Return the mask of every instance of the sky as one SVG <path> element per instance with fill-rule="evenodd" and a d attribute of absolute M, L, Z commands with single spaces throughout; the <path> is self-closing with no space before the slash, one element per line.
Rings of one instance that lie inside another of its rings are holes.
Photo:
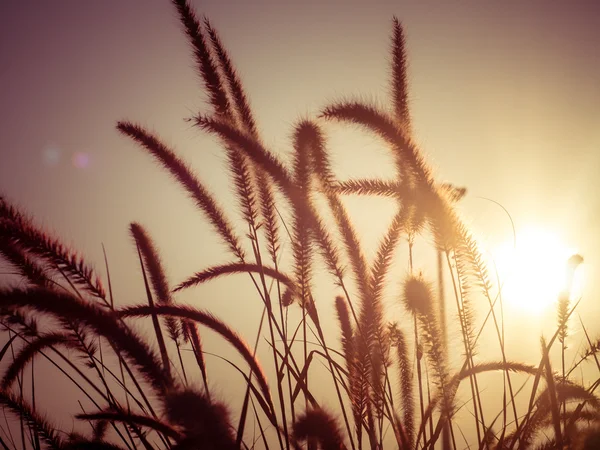
<path fill-rule="evenodd" d="M 389 107 L 389 39 L 393 14 L 401 20 L 406 34 L 410 99 L 414 136 L 439 180 L 467 187 L 468 193 L 459 208 L 486 251 L 513 241 L 510 221 L 498 201 L 510 214 L 518 232 L 528 229 L 557 236 L 563 245 L 584 255 L 586 279 L 580 311 L 592 330 L 600 334 L 596 318 L 600 317 L 600 289 L 593 276 L 600 268 L 600 82 L 600 7 L 594 2 L 461 2 L 347 1 L 204 0 L 192 3 L 216 26 L 242 78 L 266 144 L 285 159 L 289 155 L 292 129 L 299 118 L 314 118 L 323 107 L 335 100 L 357 98 Z M 31 2 L 2 0 L 0 10 L 0 193 L 30 210 L 38 222 L 48 227 L 86 255 L 103 274 L 102 243 L 106 247 L 117 299 L 124 304 L 143 300 L 143 282 L 127 226 L 135 220 L 147 227 L 161 251 L 171 283 L 178 283 L 191 273 L 228 259 L 213 232 L 185 195 L 145 153 L 115 131 L 116 120 L 130 119 L 156 132 L 184 158 L 226 206 L 233 202 L 221 146 L 183 120 L 208 109 L 188 46 L 171 5 L 165 0 Z M 390 158 L 377 141 L 349 128 L 322 124 L 330 137 L 332 157 L 341 179 L 358 176 L 392 176 Z M 258 298 L 238 299 L 241 287 L 220 282 L 185 299 L 199 301 L 251 338 L 259 315 Z M 551 313 L 533 318 L 515 308 L 514 355 L 537 359 L 539 331 L 555 319 Z M 374 243 L 386 226 L 385 201 L 354 202 L 352 211 L 358 229 Z M 573 347 L 578 349 L 582 332 L 574 336 Z"/>

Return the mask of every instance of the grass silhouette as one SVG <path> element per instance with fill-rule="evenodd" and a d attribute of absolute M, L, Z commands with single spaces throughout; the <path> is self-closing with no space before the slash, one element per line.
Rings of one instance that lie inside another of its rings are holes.
<path fill-rule="evenodd" d="M 117 130 L 155 158 L 191 198 L 229 250 L 229 262 L 204 269 L 171 286 L 157 248 L 144 226 L 133 222 L 129 230 L 137 249 L 148 302 L 126 307 L 115 304 L 109 277 L 105 287 L 84 258 L 39 227 L 18 207 L 0 197 L 0 254 L 19 274 L 21 284 L 0 287 L 0 319 L 6 340 L 0 355 L 5 364 L 0 391 L 0 403 L 17 421 L 16 440 L 8 427 L 0 436 L 0 444 L 6 448 L 101 449 L 212 449 L 263 448 L 381 449 L 390 430 L 392 445 L 401 449 L 460 449 L 463 428 L 472 433 L 471 449 L 531 449 L 597 448 L 600 400 L 594 393 L 600 377 L 586 387 L 569 377 L 577 366 L 593 358 L 600 374 L 599 345 L 587 336 L 589 347 L 569 370 L 564 363 L 569 320 L 577 304 L 571 305 L 569 288 L 559 296 L 557 332 L 548 341 L 542 340 L 538 367 L 509 360 L 505 350 L 503 325 L 496 315 L 500 302 L 476 242 L 454 208 L 466 189 L 436 182 L 412 133 L 407 91 L 407 58 L 402 25 L 393 18 L 391 57 L 392 73 L 389 111 L 351 99 L 329 105 L 313 120 L 303 119 L 294 126 L 290 167 L 263 144 L 249 101 L 219 34 L 206 18 L 201 22 L 186 0 L 173 0 L 209 98 L 210 112 L 190 119 L 191 123 L 221 140 L 237 200 L 237 213 L 248 228 L 243 240 L 232 227 L 233 207 L 224 209 L 183 160 L 155 134 L 129 120 L 118 121 Z M 178 293 L 226 276 L 233 282 L 241 274 L 248 275 L 265 310 L 253 348 L 226 321 L 207 311 L 178 303 Z M 324 126 L 333 121 L 356 125 L 380 138 L 394 159 L 397 179 L 338 179 L 331 164 Z M 34 360 L 43 357 L 52 362 L 96 410 L 72 415 L 92 428 L 88 435 L 58 429 L 43 415 L 44 405 L 36 404 Z M 211 392 L 201 336 L 207 328 L 233 347 L 241 359 L 227 361 L 247 388 L 238 411 L 220 402 Z M 342 201 L 342 195 L 391 197 L 397 205 L 390 226 L 380 238 L 373 262 L 368 263 L 361 239 Z M 398 247 L 404 238 L 408 243 L 408 273 L 396 295 L 404 309 L 403 317 L 386 318 L 382 302 Z M 340 293 L 333 300 L 340 332 L 328 336 L 318 309 L 323 299 L 314 286 L 318 264 L 325 264 L 330 281 Z M 429 236 L 437 255 L 437 280 L 428 280 L 412 266 L 416 236 Z M 502 408 L 493 418 L 485 407 L 478 376 L 498 370 L 503 373 Z M 323 365 L 334 393 L 334 404 L 326 404 L 314 394 L 312 373 L 316 360 Z M 448 344 L 449 325 L 445 320 L 453 296 L 463 348 L 458 366 Z M 486 326 L 494 330 L 502 358 L 489 361 L 478 356 L 478 340 Z M 533 378 L 527 409 L 519 411 L 512 380 L 517 372 Z M 150 319 L 154 333 L 150 339 L 133 330 L 132 319 Z M 480 326 L 476 325 L 473 300 L 482 296 L 489 308 Z M 263 335 L 269 343 L 269 361 L 258 362 L 256 347 Z M 561 346 L 561 372 L 554 371 L 549 351 L 557 341 Z M 468 403 L 473 420 L 457 420 L 457 413 Z M 444 292 L 443 273 L 449 274 L 454 291 L 449 296 Z M 576 254 L 567 264 L 570 275 L 583 260 Z M 300 321 L 292 322 L 287 312 L 293 307 L 301 312 Z M 459 400 L 459 387 L 467 383 L 469 398 Z M 184 356 L 184 351 L 191 351 L 200 376 Z M 270 363 L 275 377 L 269 380 L 263 367 Z M 67 351 L 79 354 L 81 359 L 68 358 Z M 289 254 L 284 255 L 286 241 L 291 242 Z M 31 365 L 31 379 L 24 378 Z"/>

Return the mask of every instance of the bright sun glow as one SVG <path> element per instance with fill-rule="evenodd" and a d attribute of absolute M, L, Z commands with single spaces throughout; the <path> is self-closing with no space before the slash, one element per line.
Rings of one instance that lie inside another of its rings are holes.
<path fill-rule="evenodd" d="M 525 311 L 538 314 L 555 303 L 559 294 L 566 287 L 566 266 L 568 258 L 577 253 L 576 250 L 565 245 L 558 236 L 542 228 L 528 228 L 517 233 L 516 249 L 512 240 L 498 247 L 493 255 L 503 287 L 502 292 L 504 301 L 509 304 Z M 583 282 L 582 267 L 579 267 L 575 273 L 570 299 L 576 299 L 580 297 Z"/>

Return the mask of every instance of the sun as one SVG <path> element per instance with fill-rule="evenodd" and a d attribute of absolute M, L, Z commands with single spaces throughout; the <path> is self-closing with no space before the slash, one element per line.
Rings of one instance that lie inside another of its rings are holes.
<path fill-rule="evenodd" d="M 502 287 L 502 296 L 504 301 L 517 309 L 531 313 L 539 314 L 555 304 L 559 295 L 567 287 L 567 262 L 571 256 L 577 254 L 576 249 L 569 247 L 560 239 L 559 235 L 541 227 L 530 227 L 516 233 L 516 242 L 511 239 L 496 248 L 492 253 L 499 277 L 499 282 Z M 583 272 L 579 267 L 575 272 L 572 285 L 570 298 L 574 299 L 580 297 L 583 281 Z"/>

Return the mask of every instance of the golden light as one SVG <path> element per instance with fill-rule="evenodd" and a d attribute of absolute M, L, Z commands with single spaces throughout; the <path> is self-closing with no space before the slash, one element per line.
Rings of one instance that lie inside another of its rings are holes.
<path fill-rule="evenodd" d="M 567 274 L 567 262 L 570 257 L 577 253 L 576 249 L 570 248 L 562 241 L 558 235 L 544 228 L 530 227 L 517 233 L 516 246 L 512 239 L 502 244 L 492 253 L 499 275 L 503 299 L 506 304 L 526 312 L 538 314 L 555 304 L 560 293 L 566 288 Z M 575 272 L 570 296 L 572 300 L 580 298 L 583 284 L 583 273 L 581 266 Z"/>

